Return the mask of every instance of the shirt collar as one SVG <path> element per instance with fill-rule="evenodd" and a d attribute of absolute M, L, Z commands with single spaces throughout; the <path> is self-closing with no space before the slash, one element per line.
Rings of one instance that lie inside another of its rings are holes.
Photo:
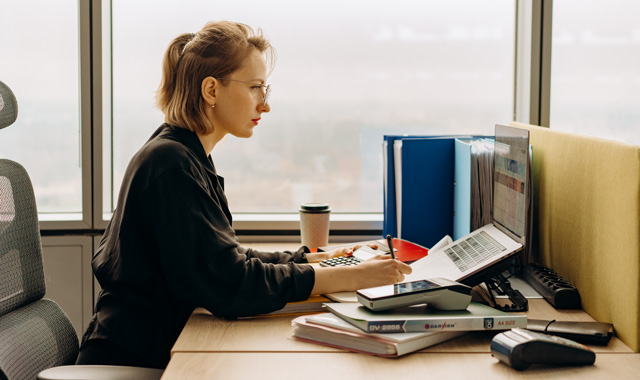
<path fill-rule="evenodd" d="M 161 134 L 166 134 L 173 137 L 177 140 L 181 142 L 194 153 L 205 169 L 209 171 L 218 177 L 213 161 L 209 155 L 207 155 L 201 142 L 196 133 L 187 129 L 166 123 L 165 122 L 151 138 Z"/>

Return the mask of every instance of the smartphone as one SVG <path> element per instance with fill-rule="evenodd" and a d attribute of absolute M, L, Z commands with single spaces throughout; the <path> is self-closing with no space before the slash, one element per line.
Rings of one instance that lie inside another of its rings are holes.
<path fill-rule="evenodd" d="M 443 278 L 434 278 L 400 283 L 396 284 L 358 290 L 356 293 L 358 301 L 367 308 L 376 311 L 400 307 L 423 304 L 443 310 L 466 310 L 471 300 L 471 287 L 465 285 L 454 281 Z"/>

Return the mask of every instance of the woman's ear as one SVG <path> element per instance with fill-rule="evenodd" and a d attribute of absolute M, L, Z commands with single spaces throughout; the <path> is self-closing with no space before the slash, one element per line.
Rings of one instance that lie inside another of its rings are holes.
<path fill-rule="evenodd" d="M 201 88 L 201 93 L 202 97 L 206 104 L 210 107 L 215 106 L 216 100 L 216 90 L 219 84 L 219 83 L 215 78 L 211 77 L 207 77 L 202 81 Z"/>

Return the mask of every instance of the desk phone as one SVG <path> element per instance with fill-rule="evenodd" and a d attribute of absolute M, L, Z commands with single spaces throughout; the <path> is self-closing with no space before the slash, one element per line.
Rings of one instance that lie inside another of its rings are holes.
<path fill-rule="evenodd" d="M 352 256 L 342 256 L 324 260 L 320 262 L 320 266 L 330 267 L 337 266 L 345 266 L 356 265 L 379 254 L 386 254 L 386 252 L 379 250 L 377 250 L 365 245 L 353 252 Z"/>

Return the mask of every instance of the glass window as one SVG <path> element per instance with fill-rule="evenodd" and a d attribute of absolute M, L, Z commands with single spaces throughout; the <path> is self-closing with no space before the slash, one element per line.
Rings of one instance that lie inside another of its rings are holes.
<path fill-rule="evenodd" d="M 56 1 L 26 2 L 12 1 L 3 3 L 0 9 L 0 24 L 3 30 L 0 34 L 0 80 L 7 84 L 15 94 L 18 102 L 18 118 L 15 124 L 0 131 L 0 157 L 14 160 L 24 166 L 30 175 L 34 188 L 39 212 L 46 220 L 46 214 L 56 214 L 56 219 L 65 219 L 59 214 L 72 214 L 81 220 L 82 204 L 82 186 L 80 132 L 78 3 L 73 1 Z"/>
<path fill-rule="evenodd" d="M 224 176 L 231 210 L 235 213 L 294 213 L 302 202 L 328 202 L 335 213 L 378 213 L 382 211 L 382 135 L 387 134 L 424 134 L 463 133 L 492 134 L 495 123 L 507 123 L 513 119 L 515 32 L 515 1 L 485 1 L 463 0 L 447 1 L 403 0 L 387 2 L 329 0 L 320 2 L 288 1 L 145 1 L 112 3 L 111 35 L 112 95 L 112 147 L 105 148 L 113 167 L 104 176 L 113 176 L 113 185 L 105 178 L 105 193 L 116 197 L 126 165 L 133 154 L 162 122 L 162 116 L 154 105 L 154 93 L 159 83 L 162 56 L 170 41 L 180 33 L 195 32 L 210 20 L 234 20 L 261 29 L 277 50 L 277 62 L 269 81 L 272 86 L 271 112 L 264 115 L 252 138 L 244 141 L 231 136 L 213 150 L 213 158 L 220 175 Z M 105 201 L 105 213 L 113 204 Z"/>
<path fill-rule="evenodd" d="M 640 50 L 640 28 L 637 21 L 640 10 L 640 3 L 632 0 L 614 0 L 604 3 L 600 1 L 565 0 L 553 2 L 553 23 L 550 120 L 550 128 L 580 133 L 637 144 L 640 144 Z"/>

